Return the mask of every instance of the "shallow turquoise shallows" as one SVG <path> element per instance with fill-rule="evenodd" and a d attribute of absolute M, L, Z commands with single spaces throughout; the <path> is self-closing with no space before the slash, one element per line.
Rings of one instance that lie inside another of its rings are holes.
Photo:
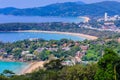
<path fill-rule="evenodd" d="M 0 61 L 0 73 L 1 73 L 5 70 L 9 70 L 15 72 L 13 73 L 19 74 L 26 68 L 27 68 L 29 64 L 28 63 L 16 62 L 10 62 Z"/>
<path fill-rule="evenodd" d="M 5 42 L 12 42 L 20 40 L 28 39 L 33 38 L 41 38 L 47 40 L 52 40 L 50 39 L 59 40 L 61 39 L 64 38 L 75 40 L 80 40 L 80 41 L 84 40 L 84 38 L 70 35 L 60 34 L 52 34 L 48 33 L 34 32 L 0 32 L 0 41 Z M 28 68 L 28 64 L 27 63 L 15 62 L 6 62 L 0 61 L 0 73 L 7 69 L 8 70 L 10 70 L 16 73 L 16 74 L 20 74 L 22 70 L 26 68 L 27 66 Z"/>
<path fill-rule="evenodd" d="M 14 42 L 20 40 L 28 39 L 35 38 L 39 38 L 47 40 L 51 40 L 51 39 L 55 40 L 59 40 L 64 38 L 73 40 L 77 41 L 77 40 L 81 41 L 85 39 L 85 38 L 80 37 L 76 36 L 69 35 L 65 34 L 67 35 L 63 34 L 52 34 L 48 33 L 34 32 L 0 32 L 0 41 L 5 42 Z"/>

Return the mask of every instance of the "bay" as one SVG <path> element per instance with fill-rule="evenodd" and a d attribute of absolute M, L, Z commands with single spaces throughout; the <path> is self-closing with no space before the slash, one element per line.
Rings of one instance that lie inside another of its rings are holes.
<path fill-rule="evenodd" d="M 1 73 L 5 70 L 9 70 L 15 72 L 13 73 L 20 74 L 23 70 L 24 69 L 26 68 L 30 65 L 28 63 L 20 62 L 10 62 L 0 61 L 0 73 Z"/>
<path fill-rule="evenodd" d="M 65 38 L 75 40 L 80 40 L 81 41 L 85 39 L 85 38 L 80 37 L 76 36 L 69 35 L 65 34 L 58 34 L 50 33 L 36 32 L 0 32 L 0 41 L 5 42 L 14 42 L 20 40 L 28 39 L 35 38 L 41 38 L 47 40 L 52 40 L 50 39 L 59 40 Z M 23 69 L 27 68 L 29 64 L 20 62 L 10 62 L 0 61 L 0 73 L 1 73 L 5 70 L 10 70 L 16 73 L 16 74 L 20 74 Z"/>
<path fill-rule="evenodd" d="M 0 41 L 5 42 L 13 42 L 26 39 L 39 38 L 41 38 L 47 40 L 52 40 L 50 39 L 59 40 L 65 38 L 75 40 L 79 40 L 81 41 L 85 39 L 85 38 L 80 37 L 76 36 L 61 34 L 44 33 L 38 32 L 0 32 Z M 66 22 L 70 23 L 74 22 L 76 23 L 84 21 L 84 19 L 83 18 L 71 17 L 47 17 L 31 16 L 20 16 L 4 15 L 0 15 L 0 23 L 17 23 L 15 22 L 24 23 L 37 23 L 52 22 Z M 10 62 L 0 61 L 0 72 L 1 74 L 4 70 L 8 69 L 6 70 L 10 70 L 16 73 L 17 74 L 22 73 L 19 71 L 21 71 L 27 67 L 28 67 L 29 64 L 28 63 L 16 62 Z"/>
<path fill-rule="evenodd" d="M 0 23 L 39 23 L 52 22 L 64 22 L 71 23 L 75 22 L 76 23 L 82 22 L 85 20 L 83 18 L 75 17 L 54 17 L 48 16 L 48 17 L 34 16 L 20 16 L 6 15 L 0 15 Z"/>
<path fill-rule="evenodd" d="M 13 42 L 26 39 L 37 39 L 41 38 L 39 39 L 52 40 L 59 40 L 64 38 L 69 39 L 76 41 L 79 41 L 77 40 L 81 41 L 85 39 L 86 38 L 71 35 L 65 34 L 60 34 L 50 33 L 36 32 L 0 32 L 0 41 L 5 42 Z"/>

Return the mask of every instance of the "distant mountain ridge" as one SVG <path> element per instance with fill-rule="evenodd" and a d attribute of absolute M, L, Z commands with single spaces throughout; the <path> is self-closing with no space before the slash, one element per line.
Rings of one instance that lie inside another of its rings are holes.
<path fill-rule="evenodd" d="M 116 15 L 116 14 L 120 15 L 120 2 L 112 1 L 106 1 L 102 2 L 89 4 L 86 4 L 82 2 L 73 2 L 59 3 L 53 4 L 43 7 L 29 8 L 23 9 L 19 9 L 11 7 L 7 8 L 1 8 L 0 10 L 0 14 L 9 15 L 29 16 L 71 16 L 69 17 L 78 16 L 104 16 L 102 15 L 106 12 L 110 14 L 108 15 Z"/>

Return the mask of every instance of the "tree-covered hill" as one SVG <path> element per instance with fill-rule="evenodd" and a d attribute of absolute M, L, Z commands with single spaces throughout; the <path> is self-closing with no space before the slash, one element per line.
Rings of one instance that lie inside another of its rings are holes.
<path fill-rule="evenodd" d="M 50 31 L 54 31 L 67 32 L 80 33 L 89 35 L 94 36 L 100 37 L 101 38 L 106 37 L 104 38 L 109 37 L 111 36 L 111 37 L 116 35 L 120 35 L 120 34 L 115 32 L 109 31 L 100 31 L 86 28 L 80 27 L 79 28 L 79 24 L 71 23 L 64 23 L 58 22 L 55 22 L 51 23 L 10 23 L 0 24 L 0 31 L 13 31 L 28 30 L 35 30 Z"/>
<path fill-rule="evenodd" d="M 48 5 L 43 7 L 29 8 L 23 9 L 11 8 L 13 7 L 5 8 L 1 8 L 0 10 L 0 14 L 11 15 L 18 15 L 33 16 L 103 16 L 104 13 L 107 12 L 110 14 L 108 15 L 114 15 L 119 14 L 120 16 L 120 4 L 119 2 L 111 1 L 106 1 L 102 2 L 89 4 L 85 4 L 81 2 L 73 2 L 59 3 Z"/>

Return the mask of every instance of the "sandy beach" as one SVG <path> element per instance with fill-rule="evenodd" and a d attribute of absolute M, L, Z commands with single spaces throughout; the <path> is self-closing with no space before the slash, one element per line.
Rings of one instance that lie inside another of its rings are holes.
<path fill-rule="evenodd" d="M 89 17 L 85 17 L 81 16 L 78 18 L 83 18 L 85 23 L 86 22 L 87 22 L 91 19 Z"/>
<path fill-rule="evenodd" d="M 41 61 L 37 62 L 31 62 L 28 67 L 29 68 L 24 69 L 21 74 L 31 73 L 31 72 L 35 71 L 40 68 L 43 68 L 43 66 L 45 62 L 44 61 Z"/>
<path fill-rule="evenodd" d="M 85 38 L 89 40 L 94 40 L 98 38 L 99 37 L 87 35 L 85 34 L 75 33 L 65 32 L 51 31 L 47 31 L 33 30 L 23 30 L 21 31 L 10 31 L 13 32 L 39 32 L 44 33 L 57 34 L 65 34 L 74 36 L 81 37 Z M 41 61 L 37 62 L 32 62 L 27 66 L 29 67 L 26 67 L 22 72 L 21 70 L 21 74 L 31 73 L 32 72 L 38 69 L 39 68 L 43 68 L 43 66 L 45 62 L 44 61 Z"/>
<path fill-rule="evenodd" d="M 65 32 L 53 31 L 46 31 L 34 30 L 23 30 L 21 31 L 14 31 L 15 32 L 38 32 L 45 33 L 58 34 L 65 34 L 74 36 L 81 37 L 85 38 L 89 40 L 96 40 L 98 37 L 84 34 L 78 33 Z M 13 31 L 12 31 L 12 32 L 13 32 Z"/>

